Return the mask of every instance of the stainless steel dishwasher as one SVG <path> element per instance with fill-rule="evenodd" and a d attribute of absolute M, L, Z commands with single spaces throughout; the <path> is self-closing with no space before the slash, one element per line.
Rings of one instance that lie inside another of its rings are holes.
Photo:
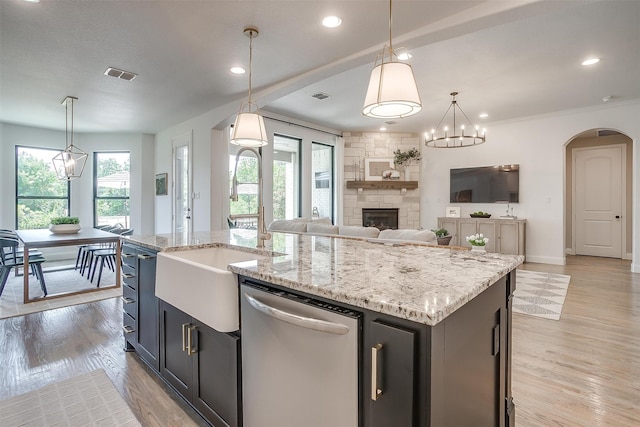
<path fill-rule="evenodd" d="M 353 311 L 296 295 L 278 291 L 257 284 L 253 286 L 241 285 L 241 329 L 243 408 L 243 426 L 251 427 L 358 427 L 358 340 L 361 314 Z"/>

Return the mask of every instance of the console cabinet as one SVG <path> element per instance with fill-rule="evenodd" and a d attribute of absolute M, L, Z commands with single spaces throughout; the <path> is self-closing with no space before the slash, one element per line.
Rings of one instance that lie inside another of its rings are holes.
<path fill-rule="evenodd" d="M 442 217 L 438 219 L 438 228 L 444 228 L 453 236 L 449 245 L 456 246 L 470 247 L 470 244 L 464 238 L 473 234 L 481 233 L 490 240 L 486 246 L 487 252 L 494 252 L 506 254 L 510 254 L 525 255 L 526 243 L 526 220 L 521 220 L 481 218 L 454 218 Z"/>
<path fill-rule="evenodd" d="M 122 266 L 121 270 L 123 294 L 122 298 L 123 306 L 123 326 L 125 341 L 125 350 L 130 351 L 135 350 L 144 361 L 158 372 L 159 366 L 158 354 L 159 350 L 158 321 L 158 301 L 155 295 L 155 283 L 156 261 L 157 252 L 129 243 L 123 243 L 121 252 Z"/>

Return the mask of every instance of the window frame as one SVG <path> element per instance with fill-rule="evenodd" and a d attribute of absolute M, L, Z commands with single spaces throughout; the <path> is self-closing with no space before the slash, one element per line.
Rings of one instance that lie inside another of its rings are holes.
<path fill-rule="evenodd" d="M 98 212 L 97 205 L 99 200 L 126 200 L 129 210 L 128 215 L 130 221 L 131 219 L 130 190 L 130 185 L 128 195 L 125 197 L 110 197 L 98 196 L 98 158 L 100 154 L 129 154 L 129 168 L 130 170 L 131 162 L 131 152 L 128 150 L 117 150 L 113 151 L 93 151 L 93 169 L 92 180 L 93 178 L 92 187 L 93 187 L 92 192 L 93 228 L 98 226 Z M 132 171 L 129 170 L 129 176 Z"/>
<path fill-rule="evenodd" d="M 29 200 L 66 200 L 66 207 L 67 215 L 71 217 L 71 190 L 70 181 L 67 181 L 66 192 L 66 196 L 19 196 L 19 181 L 18 177 L 19 169 L 19 149 L 32 150 L 46 150 L 52 152 L 51 160 L 58 153 L 62 150 L 59 149 L 24 145 L 15 145 L 14 159 L 15 165 L 14 173 L 15 189 L 14 199 L 15 201 L 15 229 L 19 231 L 19 212 L 18 208 L 20 199 Z"/>
<path fill-rule="evenodd" d="M 313 146 L 316 145 L 330 148 L 331 152 L 331 173 L 330 175 L 331 179 L 330 183 L 331 193 L 331 210 L 330 208 L 331 216 L 331 220 L 333 224 L 335 224 L 336 204 L 337 204 L 336 195 L 336 165 L 335 161 L 336 151 L 336 146 L 328 143 L 312 140 L 311 145 L 311 151 L 313 157 Z M 315 175 L 313 171 L 313 164 L 311 172 L 313 176 L 311 177 L 312 181 L 312 192 L 315 188 Z M 311 202 L 313 208 L 313 194 Z"/>

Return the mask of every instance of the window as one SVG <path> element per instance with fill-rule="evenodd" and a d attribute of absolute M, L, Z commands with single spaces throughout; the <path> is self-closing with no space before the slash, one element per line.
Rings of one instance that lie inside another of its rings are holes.
<path fill-rule="evenodd" d="M 312 191 L 312 211 L 314 216 L 325 217 L 329 217 L 333 220 L 333 210 L 334 190 L 333 186 L 334 178 L 334 147 L 329 145 L 313 142 L 312 145 L 312 166 L 313 180 Z"/>
<path fill-rule="evenodd" d="M 70 185 L 68 181 L 58 179 L 55 172 L 52 159 L 61 150 L 16 146 L 16 229 L 34 229 L 47 228 L 52 217 L 69 215 L 70 205 Z"/>
<path fill-rule="evenodd" d="M 244 151 L 238 162 L 237 173 L 238 189 L 238 201 L 230 201 L 230 207 L 229 226 L 240 228 L 257 228 L 258 208 L 258 164 L 257 159 L 254 154 L 249 151 Z M 230 195 L 235 165 L 236 154 L 240 147 L 236 146 L 230 146 L 232 148 L 229 159 L 229 171 Z"/>
<path fill-rule="evenodd" d="M 298 217 L 300 213 L 300 152 L 301 140 L 296 138 L 288 137 L 274 134 L 273 169 L 273 220 L 292 219 Z"/>
<path fill-rule="evenodd" d="M 125 228 L 130 228 L 130 152 L 94 152 L 94 163 L 94 226 L 119 224 Z"/>

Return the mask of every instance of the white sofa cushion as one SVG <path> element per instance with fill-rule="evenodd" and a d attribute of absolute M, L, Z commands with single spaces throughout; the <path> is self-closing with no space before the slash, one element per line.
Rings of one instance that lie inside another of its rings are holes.
<path fill-rule="evenodd" d="M 429 243 L 437 244 L 437 236 L 432 231 L 428 230 L 415 230 L 407 229 L 397 230 L 387 229 L 380 232 L 378 236 L 379 239 L 392 240 L 413 241 L 417 241 Z"/>
<path fill-rule="evenodd" d="M 339 235 L 355 237 L 377 238 L 380 232 L 378 228 L 374 227 L 352 226 L 339 226 Z"/>
<path fill-rule="evenodd" d="M 313 234 L 334 234 L 334 235 L 339 233 L 339 226 L 335 226 L 329 223 L 323 222 L 319 221 L 312 221 L 307 224 L 307 232 Z"/>
<path fill-rule="evenodd" d="M 268 230 L 273 231 L 294 232 L 303 233 L 307 231 L 307 222 L 300 221 L 296 220 L 275 220 L 269 225 Z"/>

